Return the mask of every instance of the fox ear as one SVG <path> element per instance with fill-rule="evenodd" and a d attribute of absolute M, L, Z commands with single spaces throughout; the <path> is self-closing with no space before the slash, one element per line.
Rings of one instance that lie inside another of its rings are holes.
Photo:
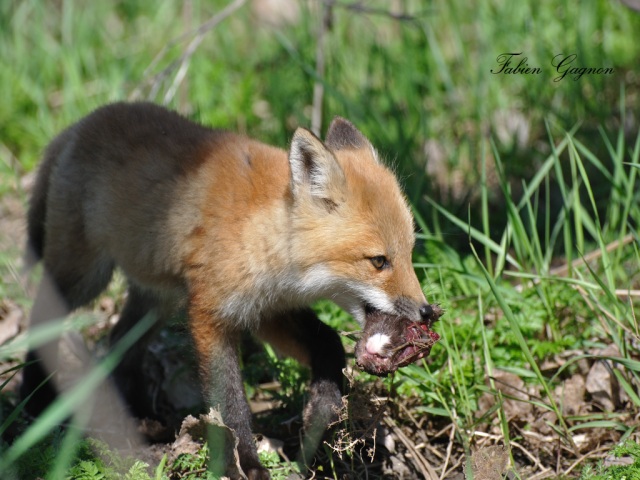
<path fill-rule="evenodd" d="M 289 160 L 291 171 L 291 182 L 294 198 L 298 198 L 303 191 L 308 191 L 312 198 L 319 200 L 328 208 L 334 208 L 343 201 L 346 182 L 343 170 L 330 150 L 309 130 L 299 127 L 294 133 L 289 154 Z"/>
<path fill-rule="evenodd" d="M 327 146 L 333 150 L 370 148 L 373 152 L 373 147 L 367 138 L 349 121 L 341 117 L 337 116 L 332 121 L 327 132 L 326 141 Z"/>

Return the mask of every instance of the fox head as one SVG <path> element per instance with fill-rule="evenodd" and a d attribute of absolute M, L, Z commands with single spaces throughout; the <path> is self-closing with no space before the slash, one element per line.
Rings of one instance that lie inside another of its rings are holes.
<path fill-rule="evenodd" d="M 369 140 L 347 120 L 337 117 L 331 123 L 324 143 L 308 130 L 300 128 L 294 133 L 289 154 L 291 174 L 292 212 L 292 254 L 301 274 L 301 289 L 332 300 L 350 313 L 363 325 L 367 314 L 378 311 L 389 314 L 402 316 L 415 321 L 428 314 L 428 305 L 412 266 L 412 252 L 414 244 L 414 224 L 410 210 L 393 173 L 382 164 Z"/>

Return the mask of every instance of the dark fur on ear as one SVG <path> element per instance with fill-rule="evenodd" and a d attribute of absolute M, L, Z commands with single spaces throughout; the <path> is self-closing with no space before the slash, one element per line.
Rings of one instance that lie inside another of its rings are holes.
<path fill-rule="evenodd" d="M 325 143 L 330 149 L 334 150 L 349 149 L 372 148 L 370 142 L 351 122 L 341 117 L 337 116 L 332 121 L 328 130 Z"/>

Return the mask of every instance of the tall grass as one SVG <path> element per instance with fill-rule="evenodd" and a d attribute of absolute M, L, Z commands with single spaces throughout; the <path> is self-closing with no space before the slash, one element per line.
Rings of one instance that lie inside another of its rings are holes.
<path fill-rule="evenodd" d="M 444 416 L 456 426 L 456 433 L 463 445 L 473 444 L 497 413 L 506 445 L 517 431 L 505 421 L 505 412 L 501 411 L 503 395 L 493 379 L 496 369 L 515 373 L 529 384 L 540 387 L 540 399 L 529 398 L 540 411 L 552 411 L 557 420 L 550 424 L 560 442 L 579 455 L 574 440 L 576 432 L 599 428 L 619 430 L 623 439 L 635 433 L 638 425 L 630 420 L 639 413 L 640 365 L 635 354 L 639 329 L 637 314 L 639 275 L 637 226 L 640 220 L 640 187 L 637 182 L 640 146 L 640 131 L 628 145 L 621 129 L 613 142 L 602 132 L 602 141 L 608 146 L 609 158 L 599 158 L 569 132 L 552 139 L 552 152 L 536 176 L 522 187 L 523 194 L 514 199 L 507 177 L 500 175 L 500 188 L 504 198 L 508 220 L 499 243 L 493 241 L 486 225 L 482 231 L 471 227 L 467 219 L 458 219 L 436 204 L 439 213 L 459 228 L 468 239 L 473 256 L 462 258 L 454 251 L 442 248 L 440 236 L 422 235 L 426 248 L 423 267 L 433 297 L 441 300 L 452 316 L 442 328 L 444 346 L 431 354 L 434 364 L 424 369 L 405 369 L 409 390 L 422 392 L 427 412 Z M 613 361 L 615 377 L 629 398 L 628 410 L 619 414 L 595 411 L 579 416 L 566 414 L 559 404 L 555 391 L 576 369 L 576 363 L 585 358 Z M 618 354 L 602 357 L 592 353 L 568 358 L 549 372 L 543 372 L 540 365 L 565 351 L 594 352 L 596 346 L 615 345 Z M 554 212 L 541 189 L 552 181 L 557 182 L 563 199 L 563 209 Z M 480 396 L 487 391 L 496 398 L 494 410 L 477 415 Z M 594 185 L 607 182 L 609 197 L 600 202 L 595 200 Z M 562 176 L 564 162 L 570 162 L 570 176 Z M 499 152 L 494 148 L 497 170 L 501 172 Z M 555 251 L 566 252 L 560 266 Z M 544 219 L 545 229 L 538 228 L 537 219 Z M 482 185 L 483 199 L 488 196 L 486 183 Z M 589 166 L 595 167 L 596 175 L 586 173 Z M 612 172 L 604 164 L 613 165 Z"/>

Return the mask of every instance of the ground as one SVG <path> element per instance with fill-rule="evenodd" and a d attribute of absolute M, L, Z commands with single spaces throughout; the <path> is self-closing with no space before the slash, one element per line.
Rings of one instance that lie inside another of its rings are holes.
<path fill-rule="evenodd" d="M 475 439 L 473 446 L 460 444 L 455 435 L 455 428 L 448 418 L 425 414 L 418 397 L 399 393 L 393 380 L 362 379 L 351 358 L 348 373 L 352 380 L 352 392 L 345 404 L 342 422 L 334 426 L 316 460 L 316 479 L 333 469 L 345 478 L 464 478 L 465 450 L 470 453 L 470 466 L 476 479 L 489 480 L 515 476 L 508 462 L 512 454 L 519 477 L 532 479 L 553 478 L 559 472 L 574 477 L 586 458 L 605 458 L 606 462 L 620 461 L 607 456 L 611 446 L 620 440 L 621 433 L 611 428 L 576 431 L 562 443 L 558 441 L 555 415 L 539 405 L 540 387 L 527 386 L 520 376 L 496 369 L 491 378 L 502 399 L 487 391 L 480 397 L 477 430 L 468 433 Z M 158 411 L 166 413 L 165 421 L 132 419 L 107 386 L 97 392 L 97 418 L 88 430 L 128 454 L 155 466 L 165 454 L 172 463 L 182 454 L 196 454 L 203 441 L 202 436 L 192 433 L 211 419 L 185 415 L 199 411 L 200 399 L 195 376 L 189 358 L 181 353 L 189 350 L 188 341 L 179 327 L 166 330 L 150 345 L 146 368 L 149 373 L 149 391 Z M 24 241 L 24 203 L 20 195 L 5 195 L 0 204 L 0 248 L 8 261 L 2 272 L 4 293 L 0 309 L 0 345 L 26 332 L 29 300 L 34 293 L 33 283 L 20 276 L 19 250 Z M 615 367 L 609 362 L 583 358 L 553 393 L 566 418 L 602 411 L 611 412 L 611 419 L 624 424 L 639 422 L 624 410 L 630 397 L 616 380 Z M 272 393 L 279 390 L 278 384 L 269 380 L 252 386 L 250 397 L 258 432 L 264 433 L 261 448 L 279 452 L 282 458 L 294 458 L 301 422 L 297 412 Z M 117 318 L 121 299 L 111 293 L 100 298 L 93 308 L 95 322 L 80 335 L 65 336 L 63 351 L 69 366 L 65 371 L 68 376 L 105 351 L 104 334 Z M 559 372 L 573 358 L 586 353 L 613 356 L 619 355 L 614 346 L 602 346 L 586 351 L 565 351 L 540 367 L 548 373 Z M 499 421 L 483 423 L 481 418 L 494 412 L 501 400 L 505 420 L 517 437 L 511 440 L 511 452 L 505 450 Z M 5 400 L 15 403 L 19 374 L 10 379 L 1 391 Z M 20 356 L 5 361 L 0 370 L 5 371 L 19 363 Z M 254 344 L 249 344 L 248 352 L 259 350 Z M 30 177 L 20 183 L 28 189 Z M 19 434 L 10 428 L 5 435 Z"/>

